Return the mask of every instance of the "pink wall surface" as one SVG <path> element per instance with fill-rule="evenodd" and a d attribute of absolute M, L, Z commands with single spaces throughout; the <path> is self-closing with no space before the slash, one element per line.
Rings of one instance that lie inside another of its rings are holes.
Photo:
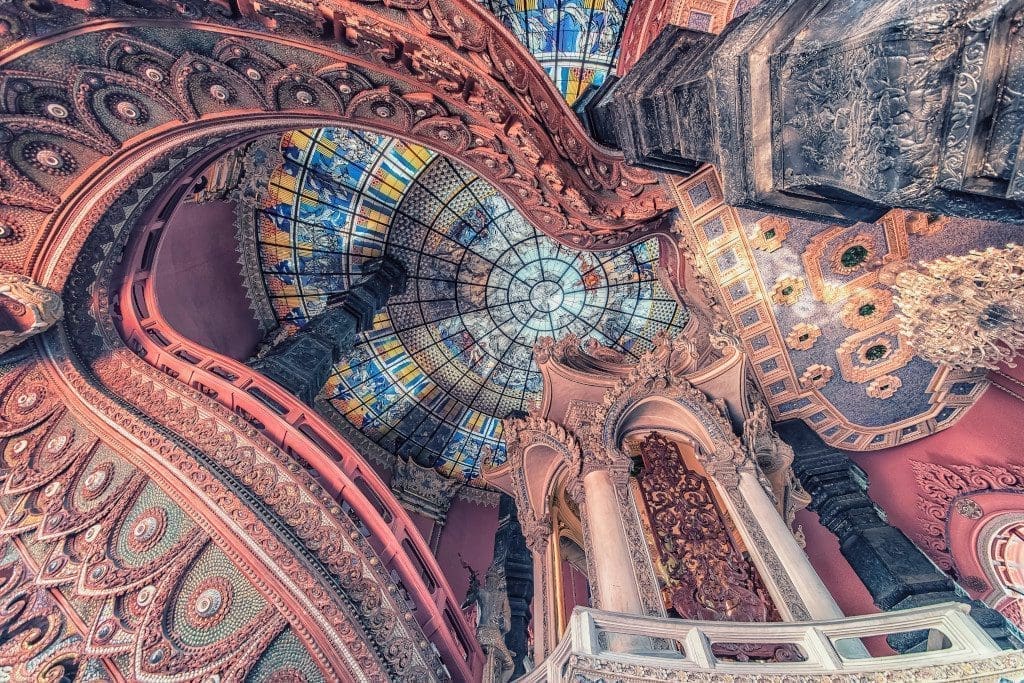
<path fill-rule="evenodd" d="M 242 281 L 236 246 L 234 202 L 212 201 L 200 204 L 184 203 L 178 206 L 166 224 L 154 263 L 154 289 L 160 311 L 175 330 L 193 341 L 224 355 L 243 361 L 251 356 L 262 336 L 257 321 L 253 318 Z"/>
<path fill-rule="evenodd" d="M 433 519 L 409 510 L 409 515 L 417 529 L 427 543 L 430 543 L 432 533 L 435 523 Z"/>
<path fill-rule="evenodd" d="M 1024 464 L 1024 402 L 992 386 L 957 424 L 934 435 L 893 448 L 871 452 L 851 453 L 851 458 L 869 475 L 869 495 L 885 512 L 890 522 L 899 528 L 921 547 L 926 549 L 920 487 L 915 478 L 912 461 L 945 465 L 987 465 Z M 836 537 L 821 525 L 815 513 L 805 510 L 797 514 L 796 523 L 802 525 L 807 541 L 806 552 L 812 564 L 845 614 L 855 615 L 879 612 L 863 584 L 841 554 Z M 987 520 L 987 516 L 975 523 L 957 519 L 949 526 L 954 537 L 949 541 L 960 570 L 975 575 L 981 573 L 975 557 L 958 557 L 960 549 L 972 549 L 980 526 Z M 993 372 L 992 379 L 1024 396 L 1024 388 Z M 1024 367 L 1005 368 L 1004 373 L 1024 382 Z M 996 504 L 990 495 L 980 502 L 996 511 Z M 873 652 L 885 644 L 872 642 L 868 646 Z M 981 592 L 970 591 L 974 597 L 982 597 Z"/>
<path fill-rule="evenodd" d="M 481 584 L 485 579 L 487 570 L 493 560 L 495 538 L 498 525 L 498 508 L 484 506 L 456 497 L 451 504 L 445 526 L 441 533 L 436 556 L 439 564 L 450 584 L 454 593 L 460 600 L 465 597 L 469 584 L 469 571 L 463 567 L 460 557 L 478 573 Z"/>
<path fill-rule="evenodd" d="M 910 461 L 951 465 L 985 465 L 1024 464 L 1024 402 L 994 387 L 990 387 L 956 425 L 936 434 L 896 447 L 873 452 L 852 454 L 853 459 L 870 477 L 869 495 L 888 514 L 889 520 L 917 543 L 921 537 L 923 516 L 919 505 L 919 490 Z M 1023 396 L 1024 389 L 1003 378 L 994 378 Z M 1019 368 L 1005 371 L 1016 378 L 1024 377 L 1024 369 Z"/>

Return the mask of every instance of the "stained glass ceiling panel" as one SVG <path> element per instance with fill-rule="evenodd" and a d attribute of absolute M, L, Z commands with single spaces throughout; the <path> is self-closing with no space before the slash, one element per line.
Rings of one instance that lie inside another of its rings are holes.
<path fill-rule="evenodd" d="M 659 257 L 657 240 L 608 253 L 577 253 L 539 234 L 495 189 L 469 170 L 426 149 L 381 136 L 338 129 L 292 132 L 283 137 L 284 164 L 272 176 L 268 198 L 258 215 L 260 255 L 266 287 L 281 325 L 294 331 L 323 309 L 328 295 L 345 290 L 366 259 L 384 253 L 403 262 L 411 276 L 405 294 L 393 297 L 370 333 L 364 334 L 350 359 L 335 368 L 325 392 L 331 406 L 361 432 L 387 450 L 433 465 L 449 476 L 475 478 L 482 464 L 504 460 L 500 420 L 513 411 L 526 410 L 539 398 L 542 379 L 532 359 L 532 346 L 540 336 L 594 338 L 628 355 L 639 355 L 659 330 L 679 330 L 689 316 L 656 281 L 654 270 Z"/>
<path fill-rule="evenodd" d="M 631 0 L 482 0 L 484 4 L 533 55 L 547 72 L 570 105 L 591 85 L 600 85 L 613 67 L 617 58 L 622 30 Z"/>

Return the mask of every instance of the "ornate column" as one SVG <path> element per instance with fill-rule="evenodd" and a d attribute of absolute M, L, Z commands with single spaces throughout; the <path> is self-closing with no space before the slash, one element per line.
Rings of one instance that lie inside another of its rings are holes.
<path fill-rule="evenodd" d="M 1020 647 L 1019 635 L 1001 614 L 978 601 L 972 600 L 901 531 L 889 524 L 884 515 L 867 494 L 867 475 L 843 452 L 828 446 L 801 421 L 790 421 L 778 424 L 779 433 L 795 450 L 794 470 L 812 499 L 810 509 L 817 512 L 822 524 L 837 536 L 842 553 L 863 582 L 878 607 L 884 610 L 903 609 L 948 601 L 960 601 L 971 605 L 971 614 L 993 639 L 1004 648 Z M 926 633 L 910 633 L 889 637 L 890 645 L 900 652 L 914 652 L 926 644 Z"/>
<path fill-rule="evenodd" d="M 620 507 L 618 490 L 627 488 L 629 472 L 621 466 L 609 468 L 585 461 L 582 483 L 585 504 L 581 512 L 586 517 L 587 529 L 593 548 L 593 560 L 594 576 L 590 577 L 591 583 L 598 585 L 599 609 L 630 614 L 645 614 L 634 567 L 638 560 L 631 551 L 624 524 L 623 515 L 631 512 Z"/>
<path fill-rule="evenodd" d="M 347 291 L 329 299 L 326 310 L 316 316 L 299 331 L 283 340 L 250 365 L 310 405 L 325 384 L 331 369 L 354 345 L 357 333 L 370 329 L 375 315 L 381 310 L 391 296 L 404 290 L 406 279 L 405 269 L 399 262 L 388 257 L 368 261 L 363 268 L 363 277 Z"/>
<path fill-rule="evenodd" d="M 712 475 L 735 510 L 739 527 L 754 562 L 768 579 L 769 587 L 785 620 L 817 620 L 841 618 L 845 616 L 812 566 L 803 549 L 777 509 L 774 500 L 769 496 L 752 462 L 733 472 L 719 470 Z"/>
<path fill-rule="evenodd" d="M 847 0 L 778 0 L 761 3 L 717 36 L 673 26 L 666 27 L 626 76 L 599 92 L 587 107 L 590 119 L 600 127 L 599 140 L 616 139 L 628 162 L 684 174 L 704 163 L 716 164 L 722 177 L 725 203 L 730 206 L 788 213 L 828 221 L 875 221 L 892 207 L 999 221 L 1024 222 L 1024 166 L 1018 152 L 1024 132 L 1024 120 L 1017 113 L 1024 103 L 1024 94 L 1005 84 L 1021 82 L 1024 9 L 1015 0 L 944 0 L 851 2 Z"/>
<path fill-rule="evenodd" d="M 38 284 L 24 275 L 8 273 L 0 273 L 0 354 L 4 353 L 31 337 L 47 329 L 63 316 L 63 305 L 59 294 Z M 0 225 L 0 230 L 8 229 Z"/>

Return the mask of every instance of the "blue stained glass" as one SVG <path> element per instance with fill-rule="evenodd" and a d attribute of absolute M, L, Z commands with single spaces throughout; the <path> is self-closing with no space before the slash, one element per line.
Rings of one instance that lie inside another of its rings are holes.
<path fill-rule="evenodd" d="M 259 214 L 259 245 L 267 290 L 281 324 L 294 330 L 324 308 L 328 295 L 345 290 L 358 275 L 363 259 L 384 253 L 403 262 L 411 276 L 404 294 L 394 296 L 347 360 L 336 367 L 324 391 L 331 407 L 384 449 L 432 463 L 446 475 L 474 479 L 485 464 L 502 462 L 505 456 L 501 420 L 512 412 L 529 409 L 540 396 L 542 379 L 533 361 L 533 345 L 541 336 L 593 338 L 629 356 L 638 356 L 660 330 L 678 331 L 689 316 L 656 281 L 654 267 L 660 257 L 656 239 L 606 254 L 576 252 L 538 233 L 495 189 L 462 167 L 427 150 L 381 136 L 336 129 L 287 133 L 282 142 L 286 162 L 272 177 L 270 196 Z"/>
<path fill-rule="evenodd" d="M 487 0 L 483 3 L 533 55 L 552 79 L 570 105 L 591 85 L 599 86 L 612 69 L 617 59 L 622 31 L 631 0 Z"/>

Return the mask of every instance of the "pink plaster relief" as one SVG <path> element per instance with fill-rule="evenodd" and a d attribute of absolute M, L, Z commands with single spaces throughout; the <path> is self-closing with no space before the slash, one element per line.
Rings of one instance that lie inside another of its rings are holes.
<path fill-rule="evenodd" d="M 1024 465 L 1024 402 L 991 387 L 957 424 L 945 430 L 922 439 L 892 448 L 866 453 L 852 453 L 851 457 L 869 476 L 871 498 L 887 513 L 890 522 L 916 541 L 921 539 L 924 529 L 918 498 L 920 493 L 911 461 L 944 465 Z"/>

